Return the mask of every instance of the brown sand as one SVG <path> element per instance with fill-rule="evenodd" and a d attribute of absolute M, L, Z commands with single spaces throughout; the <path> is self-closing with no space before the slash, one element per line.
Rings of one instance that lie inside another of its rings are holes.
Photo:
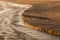
<path fill-rule="evenodd" d="M 17 3 L 22 3 L 31 4 L 35 4 L 40 3 L 44 1 L 60 1 L 60 0 L 2 0 L 0 1 L 5 1 Z"/>

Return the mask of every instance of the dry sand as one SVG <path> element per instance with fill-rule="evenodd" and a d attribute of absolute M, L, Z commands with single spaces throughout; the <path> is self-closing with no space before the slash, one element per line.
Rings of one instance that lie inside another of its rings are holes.
<path fill-rule="evenodd" d="M 32 4 L 36 4 L 41 2 L 50 1 L 60 1 L 60 0 L 2 0 L 0 1 L 4 1 L 8 2 L 7 1 L 9 2 L 20 3 Z"/>

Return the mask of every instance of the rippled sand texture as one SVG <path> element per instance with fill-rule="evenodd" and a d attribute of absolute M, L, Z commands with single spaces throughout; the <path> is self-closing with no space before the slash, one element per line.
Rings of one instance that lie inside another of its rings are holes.
<path fill-rule="evenodd" d="M 0 40 L 60 40 L 60 38 L 55 36 L 50 35 L 36 30 L 29 28 L 20 21 L 22 21 L 21 14 L 25 11 L 23 10 L 27 10 L 30 6 L 31 8 L 31 5 L 27 5 L 23 4 L 24 5 L 20 4 L 16 4 L 10 3 L 1 2 L 0 0 Z"/>
<path fill-rule="evenodd" d="M 30 7 L 27 5 L 21 5 L 23 4 L 20 5 L 9 3 L 0 2 L 0 40 L 27 40 L 32 39 L 33 40 L 33 38 L 29 37 L 27 37 L 29 36 L 25 34 L 14 29 L 13 26 L 15 27 L 19 27 L 20 23 L 19 25 L 20 20 L 21 16 L 20 18 L 21 15 L 24 11 L 25 10 Z"/>

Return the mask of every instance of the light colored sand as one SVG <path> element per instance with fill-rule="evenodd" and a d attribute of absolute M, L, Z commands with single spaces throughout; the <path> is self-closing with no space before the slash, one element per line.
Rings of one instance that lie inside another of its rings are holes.
<path fill-rule="evenodd" d="M 21 7 L 20 6 L 17 6 L 15 5 L 15 6 L 8 4 L 4 5 L 5 3 L 2 4 L 4 9 L 10 9 L 6 11 L 6 10 L 3 11 L 0 11 L 0 12 L 2 12 L 2 13 L 0 13 L 0 36 L 4 36 L 5 40 L 11 40 L 9 38 L 15 38 L 14 40 L 60 40 L 60 38 L 59 37 L 56 37 L 45 33 L 47 33 L 39 32 L 39 31 L 28 28 L 27 26 L 24 25 L 24 24 L 21 22 L 22 20 L 21 20 L 21 14 L 20 13 L 22 13 L 20 11 L 24 9 L 21 9 Z M 14 21 L 20 22 L 19 24 L 17 24 Z M 16 15 L 20 15 L 20 16 L 16 16 Z M 20 9 L 20 10 L 17 10 L 17 9 Z M 9 5 L 8 7 L 7 5 Z M 5 6 L 6 8 L 4 8 Z M 18 8 L 16 9 L 16 8 Z M 20 19 L 19 19 L 20 18 Z M 15 25 L 14 24 L 15 24 Z"/>

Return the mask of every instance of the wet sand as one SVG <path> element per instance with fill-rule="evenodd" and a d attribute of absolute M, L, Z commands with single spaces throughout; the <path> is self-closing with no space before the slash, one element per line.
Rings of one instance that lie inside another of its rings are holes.
<path fill-rule="evenodd" d="M 10 5 L 10 4 L 7 4 L 5 5 L 5 3 L 2 4 L 3 5 L 3 8 L 2 7 L 0 12 L 0 40 L 60 40 L 60 38 L 59 37 L 53 36 L 27 27 L 26 25 L 24 25 L 21 21 L 23 21 L 21 20 L 21 16 L 20 16 L 21 15 L 20 12 L 21 10 L 23 10 L 23 9 L 21 9 L 21 7 L 20 6 L 16 6 L 16 5 Z M 3 10 L 3 8 L 5 9 L 4 11 L 2 11 Z M 9 9 L 9 10 L 6 10 L 6 9 Z M 17 24 L 18 22 L 19 24 Z M 16 10 L 19 9 L 19 10 Z M 12 10 L 14 10 L 12 11 Z M 1 38 L 1 37 L 3 37 Z M 6 8 L 5 8 L 6 7 Z M 19 16 L 18 15 L 19 15 Z M 20 23 L 19 22 L 20 22 Z M 2 39 L 3 38 L 3 39 Z"/>

